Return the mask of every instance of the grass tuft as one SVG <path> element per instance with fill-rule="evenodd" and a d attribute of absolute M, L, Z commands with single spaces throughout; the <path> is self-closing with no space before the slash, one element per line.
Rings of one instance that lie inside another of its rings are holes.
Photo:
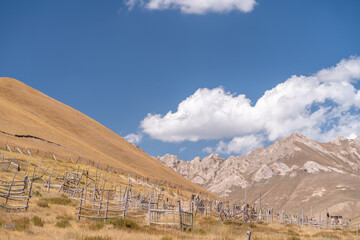
<path fill-rule="evenodd" d="M 44 225 L 44 223 L 40 217 L 36 216 L 35 215 L 32 219 L 33 224 L 36 226 L 43 227 Z"/>
<path fill-rule="evenodd" d="M 206 233 L 206 231 L 202 229 L 195 229 L 191 232 L 197 233 L 195 234 L 205 235 Z"/>
<path fill-rule="evenodd" d="M 61 215 L 63 216 L 57 216 L 56 219 L 58 220 L 56 224 L 54 225 L 57 227 L 62 228 L 66 228 L 71 226 L 70 221 L 71 220 L 73 219 L 71 217 L 66 215 Z"/>
<path fill-rule="evenodd" d="M 139 229 L 139 225 L 136 223 L 127 219 L 115 219 L 117 220 L 112 220 L 108 221 L 113 225 L 114 228 L 123 228 L 125 227 L 131 229 Z"/>
<path fill-rule="evenodd" d="M 42 208 L 48 208 L 49 206 L 48 202 L 44 201 L 45 200 L 41 200 L 37 202 L 37 205 Z"/>
<path fill-rule="evenodd" d="M 42 193 L 38 190 L 34 191 L 33 190 L 34 195 L 40 197 L 42 196 Z"/>
<path fill-rule="evenodd" d="M 72 205 L 72 200 L 64 197 L 55 197 L 51 198 L 43 198 L 42 200 L 50 204 L 65 205 L 65 206 L 68 205 Z"/>
<path fill-rule="evenodd" d="M 24 230 L 28 229 L 30 223 L 30 219 L 28 217 L 25 217 L 17 219 L 12 222 L 14 225 L 14 229 L 18 231 L 26 231 Z"/>
<path fill-rule="evenodd" d="M 104 228 L 105 224 L 102 222 L 93 222 L 89 224 L 88 227 L 90 230 L 99 230 L 103 228 Z"/>
<path fill-rule="evenodd" d="M 70 222 L 68 222 L 70 221 L 66 219 L 62 219 L 58 221 L 55 225 L 57 227 L 62 228 L 66 228 L 71 226 Z"/>
<path fill-rule="evenodd" d="M 161 240 L 172 240 L 172 237 L 168 237 L 164 236 L 166 237 L 161 238 Z"/>
<path fill-rule="evenodd" d="M 82 240 L 111 240 L 111 239 L 110 237 L 96 236 L 89 236 L 87 237 L 83 237 Z"/>

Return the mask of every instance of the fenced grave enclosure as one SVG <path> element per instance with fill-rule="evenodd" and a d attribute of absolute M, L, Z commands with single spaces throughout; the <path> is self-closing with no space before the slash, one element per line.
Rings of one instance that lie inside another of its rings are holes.
<path fill-rule="evenodd" d="M 261 222 L 265 222 L 269 224 L 277 223 L 282 224 L 285 226 L 289 224 L 294 224 L 299 227 L 310 226 L 308 227 L 323 228 L 337 228 L 342 229 L 346 228 L 350 226 L 350 220 L 343 220 L 342 217 L 336 216 L 331 216 L 327 209 L 325 212 L 320 210 L 317 216 L 313 215 L 311 207 L 311 213 L 309 217 L 304 214 L 304 208 L 300 211 L 296 213 L 288 213 L 283 210 L 278 211 L 274 211 L 273 208 L 256 208 L 255 204 L 250 205 L 248 204 L 243 204 L 242 206 L 234 204 L 226 204 L 221 202 L 218 204 L 219 214 L 219 221 L 225 222 L 229 222 L 248 223 L 252 224 Z"/>
<path fill-rule="evenodd" d="M 194 195 L 189 199 L 183 199 L 177 194 L 166 192 L 159 185 L 149 184 L 148 181 L 139 182 L 137 177 L 131 178 L 130 170 L 126 183 L 107 179 L 108 169 L 101 168 L 99 164 L 90 163 L 88 168 L 72 162 L 77 168 L 70 168 L 60 170 L 56 168 L 58 160 L 55 154 L 45 153 L 43 158 L 35 164 L 28 160 L 0 156 L 0 207 L 9 210 L 28 210 L 34 181 L 43 182 L 47 192 L 51 190 L 64 197 L 77 201 L 78 205 L 76 212 L 78 219 L 99 219 L 105 221 L 112 219 L 126 218 L 126 216 L 139 217 L 146 219 L 149 225 L 172 226 L 179 227 L 180 229 L 193 228 L 195 218 L 210 217 L 217 219 L 221 222 L 232 222 L 246 224 L 276 223 L 286 225 L 294 224 L 300 227 L 308 226 L 320 229 L 335 228 L 345 229 L 350 227 L 350 222 L 339 216 L 331 216 L 327 210 L 323 210 L 316 214 L 312 213 L 308 216 L 304 214 L 304 208 L 295 213 L 290 213 L 283 210 L 274 210 L 270 207 L 262 207 L 260 194 L 260 203 L 247 204 L 246 198 L 236 202 L 224 201 L 209 198 L 209 196 L 201 193 Z M 41 152 L 26 148 L 12 147 L 6 144 L 5 150 L 32 157 L 39 156 Z M 76 162 L 81 162 L 81 157 Z"/>
<path fill-rule="evenodd" d="M 21 174 L 21 172 L 17 168 L 5 173 L 2 173 L 2 177 L 4 177 L 7 175 L 12 179 L 8 181 L 0 179 L 0 207 L 1 207 L 7 210 L 27 210 L 29 206 L 29 201 L 31 197 L 32 189 L 34 179 L 35 171 L 35 167 L 31 178 L 30 179 L 26 173 Z"/>

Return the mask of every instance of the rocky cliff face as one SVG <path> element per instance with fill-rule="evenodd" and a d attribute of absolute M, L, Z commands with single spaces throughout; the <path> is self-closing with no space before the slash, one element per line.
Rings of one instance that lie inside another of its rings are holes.
<path fill-rule="evenodd" d="M 168 154 L 162 157 L 158 157 L 157 160 L 194 182 L 221 196 L 236 199 L 244 197 L 244 188 L 248 190 L 249 200 L 257 200 L 261 192 L 265 201 L 268 200 L 269 204 L 273 203 L 283 207 L 291 207 L 295 204 L 316 205 L 321 202 L 320 198 L 328 197 L 327 201 L 331 201 L 331 205 L 320 205 L 328 208 L 332 206 L 336 209 L 342 208 L 344 210 L 350 204 L 360 204 L 359 174 L 360 170 L 360 137 L 351 140 L 339 137 L 328 143 L 319 143 L 311 140 L 299 134 L 295 133 L 288 137 L 277 141 L 269 147 L 257 149 L 246 156 L 231 156 L 226 159 L 222 158 L 217 154 L 212 154 L 202 159 L 198 157 L 188 162 L 181 160 L 176 156 Z"/>

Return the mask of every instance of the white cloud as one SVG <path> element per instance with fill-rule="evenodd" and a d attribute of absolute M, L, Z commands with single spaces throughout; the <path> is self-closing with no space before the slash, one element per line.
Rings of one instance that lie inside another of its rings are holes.
<path fill-rule="evenodd" d="M 227 142 L 221 141 L 217 144 L 216 150 L 213 152 L 219 153 L 223 153 L 228 154 L 232 153 L 243 154 L 247 154 L 256 148 L 262 147 L 263 145 L 264 138 L 260 135 L 245 135 L 247 136 L 238 137 L 234 137 L 231 141 Z"/>
<path fill-rule="evenodd" d="M 155 10 L 176 9 L 180 9 L 182 13 L 193 14 L 203 14 L 209 12 L 216 12 L 220 13 L 225 12 L 236 10 L 244 12 L 248 12 L 252 11 L 256 4 L 256 0 L 129 0 L 124 1 L 131 11 L 137 2 L 140 6 L 143 6 L 148 9 Z"/>
<path fill-rule="evenodd" d="M 203 150 L 202 148 L 202 152 L 204 152 L 210 154 L 214 152 L 213 148 L 209 146 L 205 147 Z"/>
<path fill-rule="evenodd" d="M 311 76 L 293 76 L 284 82 L 265 92 L 263 96 L 253 105 L 245 95 L 237 95 L 227 92 L 221 87 L 210 89 L 205 88 L 200 89 L 179 104 L 176 112 L 169 112 L 163 116 L 159 114 L 149 114 L 140 124 L 143 132 L 156 139 L 168 142 L 194 141 L 214 139 L 222 140 L 232 138 L 228 143 L 221 141 L 215 149 L 206 148 L 202 151 L 214 150 L 222 153 L 239 152 L 246 152 L 260 145 L 262 140 L 255 139 L 260 135 L 271 141 L 289 135 L 294 132 L 299 132 L 318 141 L 327 141 L 339 135 L 346 136 L 360 135 L 360 117 L 357 113 L 360 106 L 360 91 L 355 88 L 353 83 L 360 78 L 360 57 L 340 61 L 335 67 L 322 70 Z"/>
<path fill-rule="evenodd" d="M 179 153 L 181 153 L 185 151 L 186 149 L 186 147 L 182 147 L 179 149 Z"/>
<path fill-rule="evenodd" d="M 142 139 L 143 135 L 141 134 L 137 134 L 131 133 L 133 134 L 129 134 L 124 137 L 124 139 L 133 144 L 135 144 L 139 143 Z"/>

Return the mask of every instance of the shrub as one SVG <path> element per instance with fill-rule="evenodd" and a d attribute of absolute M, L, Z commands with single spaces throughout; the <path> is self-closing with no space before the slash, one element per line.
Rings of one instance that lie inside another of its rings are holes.
<path fill-rule="evenodd" d="M 14 226 L 15 230 L 19 231 L 23 231 L 27 229 L 30 223 L 30 219 L 27 217 L 22 217 L 24 218 L 17 219 L 13 221 Z"/>
<path fill-rule="evenodd" d="M 72 220 L 74 219 L 70 216 L 65 214 L 63 215 L 59 215 L 55 218 L 58 220 L 65 220 L 63 219 L 68 220 Z"/>
<path fill-rule="evenodd" d="M 160 239 L 162 240 L 172 240 L 172 237 L 164 237 L 162 238 Z"/>
<path fill-rule="evenodd" d="M 58 221 L 55 225 L 56 227 L 63 228 L 70 227 L 71 225 L 68 219 L 62 219 Z"/>
<path fill-rule="evenodd" d="M 300 240 L 300 238 L 298 237 L 294 237 L 294 236 L 287 239 L 292 240 Z"/>
<path fill-rule="evenodd" d="M 43 227 L 44 225 L 44 224 L 41 218 L 37 216 L 34 216 L 32 219 L 33 224 L 36 226 Z"/>
<path fill-rule="evenodd" d="M 105 224 L 102 222 L 91 222 L 93 223 L 89 224 L 88 228 L 91 230 L 99 230 L 103 228 L 104 228 Z"/>
<path fill-rule="evenodd" d="M 110 237 L 96 236 L 90 236 L 92 237 L 88 236 L 90 237 L 83 237 L 82 240 L 111 240 L 111 239 Z"/>
<path fill-rule="evenodd" d="M 59 221 L 54 225 L 60 228 L 64 228 L 72 226 L 71 225 L 69 221 L 70 220 L 72 219 L 71 216 L 63 215 L 62 216 L 58 216 L 55 218 Z"/>
<path fill-rule="evenodd" d="M 256 228 L 258 227 L 254 224 L 250 224 L 250 228 L 253 228 L 251 229 Z"/>
<path fill-rule="evenodd" d="M 34 190 L 34 195 L 40 197 L 42 196 L 41 192 L 37 190 L 35 192 Z"/>
<path fill-rule="evenodd" d="M 197 234 L 204 235 L 206 234 L 206 231 L 202 229 L 194 229 L 193 232 Z"/>
<path fill-rule="evenodd" d="M 115 228 L 122 228 L 124 227 L 132 229 L 137 229 L 139 228 L 138 224 L 134 222 L 127 219 L 117 219 L 115 220 L 111 220 L 110 222 L 113 226 Z"/>
<path fill-rule="evenodd" d="M 42 200 L 41 200 L 37 202 L 37 205 L 42 208 L 48 208 L 49 206 L 47 202 Z"/>
<path fill-rule="evenodd" d="M 64 197 L 56 197 L 52 198 L 43 198 L 42 200 L 46 202 L 51 204 L 64 205 L 70 205 L 72 204 L 72 200 Z"/>

